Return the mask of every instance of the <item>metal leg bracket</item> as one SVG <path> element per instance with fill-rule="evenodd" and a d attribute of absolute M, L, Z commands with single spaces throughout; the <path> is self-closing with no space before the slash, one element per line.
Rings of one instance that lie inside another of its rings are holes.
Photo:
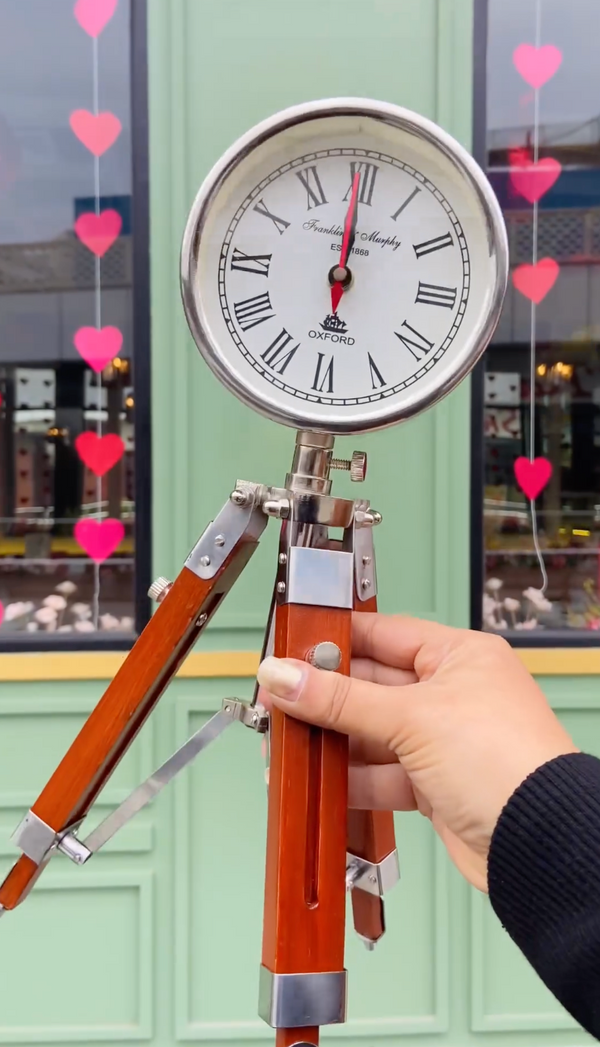
<path fill-rule="evenodd" d="M 391 889 L 400 880 L 400 870 L 397 850 L 390 852 L 380 863 L 372 863 L 347 852 L 346 873 L 346 883 L 347 889 L 359 888 L 370 894 L 381 897 Z"/>

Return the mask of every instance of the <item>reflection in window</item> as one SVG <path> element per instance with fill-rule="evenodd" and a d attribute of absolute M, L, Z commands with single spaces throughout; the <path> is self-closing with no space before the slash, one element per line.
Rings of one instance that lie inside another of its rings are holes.
<path fill-rule="evenodd" d="M 483 610 L 484 628 L 499 630 L 587 630 L 591 635 L 600 629 L 600 73 L 596 44 L 600 34 L 600 7 L 595 0 L 571 0 L 566 18 L 564 0 L 489 0 L 487 134 L 488 174 L 503 209 L 509 237 L 511 278 L 502 319 L 486 358 L 484 406 L 485 440 L 484 536 L 486 584 Z M 543 569 L 536 552 L 535 522 Z"/>
<path fill-rule="evenodd" d="M 81 637 L 102 631 L 131 635 L 134 627 L 134 474 L 132 340 L 132 278 L 129 0 L 121 0 L 102 26 L 85 21 L 89 7 L 69 0 L 1 0 L 0 7 L 0 594 L 3 610 L 0 638 L 10 639 L 16 632 Z"/>

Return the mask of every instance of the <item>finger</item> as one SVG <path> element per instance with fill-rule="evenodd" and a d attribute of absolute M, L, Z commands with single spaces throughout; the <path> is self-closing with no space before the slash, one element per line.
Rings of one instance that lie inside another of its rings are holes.
<path fill-rule="evenodd" d="M 410 781 L 400 764 L 396 761 L 395 765 L 350 767 L 349 774 L 349 807 L 364 810 L 414 811 L 418 808 Z"/>
<path fill-rule="evenodd" d="M 395 740 L 404 733 L 405 721 L 410 720 L 411 703 L 415 701 L 415 689 L 424 686 L 417 684 L 400 687 L 389 687 L 347 677 L 337 672 L 325 672 L 297 660 L 268 657 L 260 665 L 257 676 L 260 685 L 268 691 L 275 705 L 290 715 L 317 725 L 368 740 L 395 747 Z"/>
<path fill-rule="evenodd" d="M 363 737 L 358 737 L 350 736 L 349 743 L 349 759 L 352 764 L 373 765 L 396 763 L 398 758 L 395 752 L 387 745 L 369 740 Z"/>
<path fill-rule="evenodd" d="M 356 657 L 369 659 L 398 668 L 414 671 L 415 661 L 426 644 L 430 647 L 435 660 L 439 663 L 445 653 L 447 645 L 462 631 L 433 622 L 402 616 L 386 616 L 376 613 L 355 612 L 352 619 L 352 651 Z"/>
<path fill-rule="evenodd" d="M 415 673 L 409 670 L 399 669 L 378 662 L 368 658 L 352 658 L 350 676 L 389 686 L 400 686 L 417 682 L 417 677 Z"/>

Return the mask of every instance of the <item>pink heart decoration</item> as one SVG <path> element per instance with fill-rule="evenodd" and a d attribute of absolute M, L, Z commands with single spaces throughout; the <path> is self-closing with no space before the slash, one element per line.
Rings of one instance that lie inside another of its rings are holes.
<path fill-rule="evenodd" d="M 74 14 L 81 27 L 92 37 L 96 37 L 100 34 L 115 12 L 118 0 L 77 0 L 74 9 Z"/>
<path fill-rule="evenodd" d="M 120 352 L 123 341 L 122 333 L 117 327 L 108 326 L 103 328 L 83 327 L 76 332 L 73 339 L 75 347 L 83 359 L 96 373 L 100 373 L 109 362 Z"/>
<path fill-rule="evenodd" d="M 513 62 L 517 70 L 525 81 L 534 88 L 539 88 L 552 78 L 562 63 L 562 53 L 558 48 L 552 45 L 546 45 L 538 48 L 528 44 L 522 44 L 516 48 L 513 54 Z"/>
<path fill-rule="evenodd" d="M 74 528 L 74 535 L 75 539 L 89 557 L 97 563 L 105 561 L 117 548 L 124 538 L 125 530 L 121 521 L 110 518 L 102 520 L 97 520 L 89 518 L 83 518 L 78 521 Z"/>
<path fill-rule="evenodd" d="M 121 121 L 112 113 L 106 112 L 94 114 L 86 110 L 77 110 L 71 113 L 69 120 L 71 128 L 76 136 L 91 153 L 98 157 L 113 145 L 119 135 L 122 128 Z"/>
<path fill-rule="evenodd" d="M 83 462 L 96 476 L 101 477 L 106 473 L 122 458 L 125 448 L 123 440 L 116 434 L 107 434 L 101 437 L 92 431 L 86 431 L 78 436 L 75 441 L 75 447 L 79 456 Z"/>
<path fill-rule="evenodd" d="M 74 224 L 75 232 L 83 244 L 98 257 L 102 257 L 119 236 L 122 225 L 122 220 L 118 212 L 112 209 L 107 209 L 98 215 L 93 212 L 88 212 L 81 215 Z"/>
<path fill-rule="evenodd" d="M 512 278 L 513 284 L 520 293 L 536 304 L 541 302 L 557 280 L 560 270 L 558 263 L 553 258 L 543 258 L 534 265 L 522 264 L 513 271 Z"/>
<path fill-rule="evenodd" d="M 552 465 L 548 459 L 541 457 L 531 461 L 525 457 L 519 457 L 514 464 L 515 477 L 520 488 L 530 500 L 534 501 L 546 486 L 552 476 Z"/>
<path fill-rule="evenodd" d="M 511 166 L 509 177 L 516 192 L 532 203 L 539 201 L 558 179 L 562 170 L 561 164 L 553 158 L 544 158 L 536 163 L 522 157 L 517 166 Z M 511 157 L 511 164 L 515 163 L 514 153 Z"/>

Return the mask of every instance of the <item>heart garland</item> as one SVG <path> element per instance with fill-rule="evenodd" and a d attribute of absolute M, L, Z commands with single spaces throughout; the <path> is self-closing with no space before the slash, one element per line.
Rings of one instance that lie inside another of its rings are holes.
<path fill-rule="evenodd" d="M 75 441 L 75 448 L 83 463 L 98 477 L 104 476 L 113 466 L 119 462 L 125 452 L 125 445 L 121 437 L 113 432 L 100 437 L 95 431 L 86 431 L 78 436 Z"/>
<path fill-rule="evenodd" d="M 112 112 L 98 112 L 95 104 L 95 112 L 77 108 L 70 114 L 69 124 L 76 137 L 94 157 L 96 193 L 95 210 L 80 215 L 74 223 L 74 230 L 81 243 L 100 260 L 120 236 L 123 221 L 118 212 L 111 208 L 100 210 L 99 159 L 114 145 L 122 130 L 121 120 Z M 124 538 L 125 530 L 121 520 L 84 517 L 74 525 L 74 537 L 85 553 L 97 564 L 102 563 L 114 553 Z M 99 322 L 96 327 L 80 327 L 73 336 L 74 346 L 84 361 L 98 375 L 120 352 L 124 340 L 121 331 L 113 326 L 100 327 Z M 80 434 L 75 441 L 75 448 L 83 464 L 100 479 L 122 459 L 125 449 L 124 442 L 118 434 L 88 431 Z M 118 0 L 77 0 L 73 10 L 74 16 L 83 30 L 95 41 L 116 12 Z M 100 268 L 96 263 L 96 315 L 100 317 Z M 98 77 L 98 48 L 94 42 L 93 55 L 95 82 Z M 96 572 L 94 604 L 99 606 L 99 574 Z M 97 500 L 101 501 L 101 485 L 97 490 Z"/>
<path fill-rule="evenodd" d="M 538 261 L 535 265 L 523 264 L 513 269 L 512 280 L 515 288 L 528 299 L 538 306 L 554 285 L 560 272 L 560 267 L 554 259 L 547 257 Z"/>
<path fill-rule="evenodd" d="M 519 486 L 529 500 L 534 501 L 547 485 L 552 475 L 552 464 L 548 459 L 541 457 L 531 460 L 525 457 L 518 457 L 514 464 L 515 477 Z"/>
<path fill-rule="evenodd" d="M 69 121 L 71 128 L 78 139 L 94 156 L 99 157 L 112 146 L 120 134 L 122 127 L 121 123 L 117 116 L 109 111 L 95 114 L 85 110 L 76 110 L 70 114 Z"/>

